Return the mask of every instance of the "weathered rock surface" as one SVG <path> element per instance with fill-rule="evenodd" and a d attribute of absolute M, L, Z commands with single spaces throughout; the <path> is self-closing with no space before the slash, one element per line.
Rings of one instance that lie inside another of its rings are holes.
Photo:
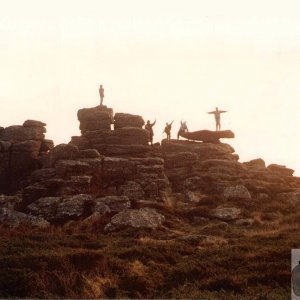
<path fill-rule="evenodd" d="M 143 145 L 148 146 L 148 131 L 144 129 L 140 128 L 132 127 L 126 127 L 118 129 L 113 131 L 109 130 L 102 130 L 88 131 L 83 135 L 89 142 L 89 143 L 93 149 L 95 145 Z"/>
<path fill-rule="evenodd" d="M 109 212 L 115 214 L 120 212 L 126 209 L 130 208 L 131 204 L 129 199 L 125 196 L 108 196 L 104 197 L 98 198 L 94 200 L 95 205 L 93 209 L 94 212 L 103 212 L 104 205 L 109 208 Z"/>
<path fill-rule="evenodd" d="M 41 217 L 50 222 L 51 221 L 56 219 L 57 210 L 58 206 L 61 201 L 61 197 L 45 197 L 39 199 L 33 203 L 28 206 L 27 208 L 30 214 Z"/>
<path fill-rule="evenodd" d="M 109 130 L 111 129 L 111 125 L 113 122 L 113 110 L 110 108 L 105 107 L 107 106 L 96 106 L 98 107 L 79 109 L 77 115 L 78 119 L 80 122 L 80 129 L 82 133 L 84 133 L 88 131 L 103 130 Z"/>
<path fill-rule="evenodd" d="M 226 187 L 223 193 L 225 199 L 240 199 L 249 200 L 251 199 L 251 195 L 246 187 L 242 185 L 239 185 L 235 186 Z"/>
<path fill-rule="evenodd" d="M 45 228 L 49 226 L 51 224 L 42 218 L 28 215 L 24 213 L 10 209 L 6 208 L 0 208 L 0 223 L 6 226 L 13 228 L 19 227 L 21 225 L 26 225 L 34 227 Z"/>
<path fill-rule="evenodd" d="M 274 173 L 277 173 L 288 176 L 292 176 L 294 172 L 295 171 L 291 169 L 286 167 L 286 166 L 274 164 L 272 164 L 267 167 L 268 170 Z"/>
<path fill-rule="evenodd" d="M 241 213 L 241 210 L 237 208 L 233 207 L 229 207 L 231 208 L 219 208 L 215 209 L 212 215 L 212 216 L 225 221 L 229 221 L 237 219 Z"/>
<path fill-rule="evenodd" d="M 63 220 L 76 219 L 83 216 L 84 214 L 85 206 L 87 203 L 92 201 L 92 197 L 90 195 L 80 194 L 65 199 L 60 203 L 59 204 L 57 208 L 57 212 L 56 217 Z"/>
<path fill-rule="evenodd" d="M 46 131 L 45 126 L 46 124 L 42 122 L 33 120 L 26 120 L 23 125 L 11 126 L 2 129 L 0 135 L 0 193 L 7 193 L 14 192 L 26 185 L 26 180 L 32 171 L 40 168 L 42 156 L 46 154 L 53 145 L 52 141 L 44 139 L 44 134 Z"/>
<path fill-rule="evenodd" d="M 108 232 L 124 228 L 124 227 L 143 228 L 149 228 L 154 229 L 162 225 L 165 219 L 164 215 L 157 213 L 155 209 L 146 208 L 142 208 L 137 210 L 133 209 L 128 209 L 121 212 L 113 216 L 109 224 L 104 228 L 105 232 Z"/>
<path fill-rule="evenodd" d="M 143 127 L 145 123 L 142 117 L 137 115 L 128 114 L 122 113 L 116 113 L 114 117 L 114 127 L 115 129 L 127 127 L 135 127 L 142 128 L 142 125 Z"/>
<path fill-rule="evenodd" d="M 190 132 L 179 132 L 179 134 L 180 136 L 190 140 L 200 141 L 212 143 L 216 143 L 220 142 L 219 139 L 224 138 L 234 138 L 234 134 L 233 132 L 229 130 L 223 131 L 218 131 L 202 130 L 198 130 L 200 131 Z"/>

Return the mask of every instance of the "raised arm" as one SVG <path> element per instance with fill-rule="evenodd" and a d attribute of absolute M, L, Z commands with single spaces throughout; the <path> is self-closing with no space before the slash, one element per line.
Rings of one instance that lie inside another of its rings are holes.
<path fill-rule="evenodd" d="M 151 127 L 155 125 L 156 123 L 156 119 L 151 125 Z"/>
<path fill-rule="evenodd" d="M 226 111 L 220 111 L 218 112 L 223 113 L 228 112 Z"/>
<path fill-rule="evenodd" d="M 212 112 L 208 112 L 208 114 L 215 114 L 215 111 L 210 111 Z"/>

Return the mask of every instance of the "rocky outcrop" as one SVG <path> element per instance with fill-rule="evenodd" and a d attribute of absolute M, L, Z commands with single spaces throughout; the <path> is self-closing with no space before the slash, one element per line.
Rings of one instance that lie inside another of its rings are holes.
<path fill-rule="evenodd" d="M 40 168 L 41 160 L 53 146 L 53 142 L 49 140 L 45 140 L 45 123 L 38 121 L 28 120 L 21 126 L 10 126 L 2 129 L 0 133 L 0 192 L 7 193 L 16 191 L 24 186 L 24 181 L 33 170 Z"/>

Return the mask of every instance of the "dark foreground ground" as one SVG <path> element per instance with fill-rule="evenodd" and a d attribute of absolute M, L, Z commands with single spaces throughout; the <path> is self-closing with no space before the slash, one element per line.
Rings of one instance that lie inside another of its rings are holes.
<path fill-rule="evenodd" d="M 243 206 L 249 217 L 254 218 L 255 222 L 251 227 L 242 227 L 230 222 L 228 227 L 218 221 L 192 218 L 196 216 L 206 217 L 217 204 L 211 198 L 209 203 L 200 203 L 194 207 L 185 208 L 178 205 L 157 205 L 156 209 L 165 215 L 166 221 L 163 227 L 154 231 L 129 229 L 109 234 L 102 234 L 103 224 L 69 223 L 62 227 L 53 227 L 33 230 L 28 228 L 10 229 L 0 228 L 0 298 L 14 297 L 47 298 L 187 298 L 220 299 L 290 299 L 290 256 L 291 248 L 299 248 L 300 243 L 299 226 L 300 215 L 296 206 L 278 201 L 251 201 L 251 203 L 230 203 L 236 205 Z"/>

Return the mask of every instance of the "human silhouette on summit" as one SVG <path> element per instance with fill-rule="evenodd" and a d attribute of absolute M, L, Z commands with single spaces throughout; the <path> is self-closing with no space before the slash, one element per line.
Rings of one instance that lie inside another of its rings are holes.
<path fill-rule="evenodd" d="M 228 112 L 226 111 L 218 110 L 218 108 L 217 106 L 215 111 L 208 112 L 208 114 L 214 114 L 215 118 L 216 126 L 216 131 L 220 131 L 221 127 L 220 120 L 221 116 L 221 112 L 222 113 Z"/>
<path fill-rule="evenodd" d="M 154 135 L 153 128 L 154 124 L 155 126 L 156 120 L 151 124 L 149 120 L 148 120 L 145 126 L 145 128 L 149 133 L 149 139 L 152 146 L 153 144 L 153 137 Z"/>
<path fill-rule="evenodd" d="M 99 89 L 100 101 L 100 106 L 104 105 L 103 104 L 104 94 L 104 89 L 102 85 L 101 84 Z"/>
<path fill-rule="evenodd" d="M 167 135 L 167 140 L 170 141 L 171 137 L 171 133 L 172 125 L 174 121 L 173 120 L 170 124 L 166 123 L 166 125 L 164 129 L 164 133 L 168 134 Z"/>
<path fill-rule="evenodd" d="M 177 134 L 177 139 L 179 139 L 181 133 L 183 132 L 187 132 L 189 131 L 187 125 L 186 126 L 186 121 L 182 121 L 181 119 L 180 124 L 180 128 Z"/>

